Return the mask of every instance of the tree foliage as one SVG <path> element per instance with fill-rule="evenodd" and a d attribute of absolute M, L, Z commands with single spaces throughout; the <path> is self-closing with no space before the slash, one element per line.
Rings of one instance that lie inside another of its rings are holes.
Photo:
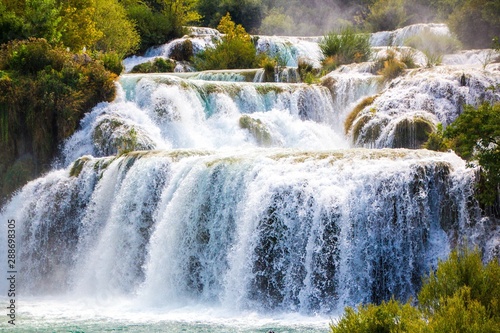
<path fill-rule="evenodd" d="M 496 0 L 465 0 L 462 6 L 456 8 L 450 15 L 447 23 L 451 31 L 456 34 L 460 41 L 468 48 L 488 48 L 492 47 L 492 41 L 494 37 L 497 37 L 500 32 L 500 1 Z"/>
<path fill-rule="evenodd" d="M 215 27 L 217 26 L 219 21 L 228 13 L 229 13 L 236 24 L 241 24 L 247 31 L 256 32 L 263 18 L 264 5 L 262 0 L 225 0 L 221 1 L 211 0 L 198 0 L 197 9 L 202 18 L 202 24 L 206 26 Z"/>
<path fill-rule="evenodd" d="M 469 106 L 465 106 L 463 113 L 451 124 L 447 127 L 444 133 L 444 137 L 450 140 L 449 144 L 456 152 L 460 156 L 469 161 L 473 161 L 478 163 L 481 169 L 481 177 L 478 190 L 478 197 L 481 202 L 487 205 L 492 205 L 498 197 L 500 182 L 500 102 L 493 105 L 485 103 L 476 108 Z"/>
<path fill-rule="evenodd" d="M 405 6 L 405 0 L 378 0 L 369 7 L 369 13 L 366 18 L 365 23 L 369 30 L 374 31 L 387 31 L 399 28 L 405 25 L 409 19 Z"/>
<path fill-rule="evenodd" d="M 114 75 L 107 71 L 101 61 L 94 61 L 86 54 L 76 55 L 59 47 L 52 47 L 45 39 L 31 39 L 23 41 L 13 41 L 3 45 L 0 49 L 0 133 L 2 133 L 0 143 L 0 190 L 3 197 L 22 184 L 9 180 L 10 175 L 17 173 L 16 164 L 24 166 L 33 165 L 31 169 L 24 168 L 24 174 L 28 173 L 30 179 L 39 173 L 47 170 L 60 142 L 73 134 L 85 112 L 99 102 L 112 100 L 115 94 Z M 27 181 L 26 177 L 19 177 L 20 181 Z M 18 163 L 20 159 L 29 163 Z"/>

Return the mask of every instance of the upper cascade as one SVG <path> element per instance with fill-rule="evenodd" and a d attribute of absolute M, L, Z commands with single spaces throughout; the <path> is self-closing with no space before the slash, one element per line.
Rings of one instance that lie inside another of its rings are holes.
<path fill-rule="evenodd" d="M 348 144 L 335 128 L 341 126 L 339 116 L 333 106 L 331 94 L 328 88 L 318 85 L 274 83 L 220 82 L 189 80 L 166 74 L 151 74 L 143 75 L 122 75 L 120 82 L 121 93 L 113 103 L 100 103 L 82 122 L 82 128 L 67 141 L 64 148 L 64 160 L 66 165 L 83 155 L 104 156 L 113 155 L 123 151 L 138 150 L 182 148 L 207 148 L 214 149 L 256 147 L 290 147 L 310 149 L 323 149 L 346 148 Z"/>
<path fill-rule="evenodd" d="M 272 57 L 277 58 L 281 66 L 297 67 L 300 60 L 306 61 L 315 68 L 320 68 L 323 57 L 319 46 L 322 36 L 303 37 L 285 36 L 275 36 L 255 35 L 253 37 L 258 53 L 266 53 Z M 163 45 L 151 48 L 146 52 L 144 56 L 134 56 L 124 59 L 125 71 L 130 72 L 135 65 L 153 60 L 158 57 L 165 58 L 176 58 L 175 53 L 177 49 L 178 51 L 187 40 L 192 44 L 192 54 L 196 54 L 209 47 L 214 47 L 216 42 L 220 41 L 222 36 L 217 30 L 209 28 L 191 27 L 189 34 L 181 38 L 172 41 Z M 404 46 L 406 41 L 410 38 L 421 34 L 425 32 L 445 36 L 452 36 L 446 24 L 436 23 L 421 23 L 412 25 L 392 31 L 387 31 L 372 33 L 370 37 L 370 44 L 374 47 L 399 47 Z M 179 61 L 175 69 L 176 72 L 194 71 L 194 69 Z"/>

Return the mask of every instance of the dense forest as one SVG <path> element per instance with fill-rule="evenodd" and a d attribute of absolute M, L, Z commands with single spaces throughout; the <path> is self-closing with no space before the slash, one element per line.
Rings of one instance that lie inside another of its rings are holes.
<path fill-rule="evenodd" d="M 121 61 L 124 57 L 145 52 L 148 48 L 165 43 L 186 33 L 186 26 L 193 25 L 216 27 L 226 33 L 220 52 L 209 50 L 199 55 L 194 61 L 196 69 L 258 67 L 273 66 L 273 59 L 256 58 L 249 34 L 310 35 L 324 35 L 347 28 L 353 31 L 371 32 L 394 29 L 417 22 L 446 22 L 465 48 L 497 48 L 500 34 L 500 3 L 496 0 L 336 0 L 291 1 L 275 0 L 75 0 L 0 0 L 0 120 L 1 140 L 0 191 L 3 198 L 28 180 L 48 170 L 61 142 L 75 131 L 83 115 L 99 102 L 112 100 L 115 94 L 113 81 L 123 70 Z M 224 52 L 228 53 L 227 61 L 219 56 Z"/>

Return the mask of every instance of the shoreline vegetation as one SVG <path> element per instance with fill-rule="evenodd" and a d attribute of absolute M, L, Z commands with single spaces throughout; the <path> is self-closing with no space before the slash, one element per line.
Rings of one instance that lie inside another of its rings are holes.
<path fill-rule="evenodd" d="M 422 0 L 414 1 L 396 0 L 314 1 L 312 5 L 296 0 L 221 1 L 206 0 L 0 0 L 0 208 L 17 189 L 49 170 L 62 143 L 76 131 L 83 116 L 99 103 L 112 101 L 116 95 L 115 80 L 123 72 L 122 59 L 133 54 L 143 54 L 148 49 L 184 35 L 189 24 L 216 27 L 225 35 L 215 46 L 194 55 L 191 49 L 178 58 L 190 61 L 196 70 L 251 68 L 264 68 L 271 81 L 279 59 L 257 53 L 251 34 L 324 35 L 321 47 L 324 55 L 323 68 L 319 72 L 302 62 L 298 69 L 303 82 L 314 83 L 323 75 L 343 64 L 367 61 L 371 55 L 366 33 L 396 29 L 414 23 L 438 21 L 446 22 L 455 39 L 432 41 L 445 49 L 491 48 L 500 51 L 500 3 L 496 0 Z M 356 309 L 348 308 L 341 320 L 330 328 L 332 332 L 454 332 L 465 327 L 472 332 L 499 332 L 499 275 L 498 261 L 483 265 L 478 251 L 455 250 L 448 261 L 441 262 L 436 271 L 427 277 L 418 298 L 419 306 L 393 300 L 377 305 L 361 305 Z M 453 149 L 472 166 L 479 165 L 478 200 L 487 214 L 500 218 L 500 104 L 483 103 L 477 109 L 467 105 L 457 120 L 445 129 L 439 126 L 435 133 L 427 133 L 428 139 L 421 148 L 443 151 Z M 377 72 L 388 82 L 414 66 L 413 59 L 400 60 L 393 51 L 377 64 Z M 173 71 L 174 63 L 168 60 L 144 66 L 137 71 Z M 426 53 L 429 67 L 437 65 L 442 53 Z M 452 281 L 445 277 L 448 271 L 456 277 L 453 288 L 445 286 Z M 413 40 L 411 46 L 415 48 L 426 41 Z M 336 9 L 324 11 L 324 7 Z"/>

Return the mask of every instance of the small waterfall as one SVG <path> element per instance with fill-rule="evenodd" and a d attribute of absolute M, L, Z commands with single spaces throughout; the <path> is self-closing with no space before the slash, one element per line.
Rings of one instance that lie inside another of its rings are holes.
<path fill-rule="evenodd" d="M 372 46 L 376 47 L 381 46 L 404 46 L 405 41 L 409 38 L 420 34 L 425 31 L 428 31 L 434 34 L 439 35 L 451 35 L 450 31 L 446 24 L 430 23 L 423 23 L 421 24 L 416 24 L 408 26 L 392 31 L 385 31 L 373 33 L 370 38 L 370 42 Z"/>
<path fill-rule="evenodd" d="M 496 71 L 484 71 L 477 67 L 458 68 L 453 66 L 442 66 L 431 69 L 416 69 L 391 82 L 390 86 L 374 99 L 373 103 L 365 107 L 356 117 L 351 127 L 350 134 L 356 146 L 380 148 L 389 147 L 395 148 L 399 147 L 418 148 L 426 140 L 429 133 L 434 131 L 436 124 L 441 123 L 445 126 L 454 121 L 462 111 L 465 104 L 476 106 L 485 101 L 492 103 L 500 100 L 500 92 L 490 88 L 500 84 L 500 74 Z"/>
<path fill-rule="evenodd" d="M 82 158 L 65 170 L 55 171 L 25 187 L 1 213 L 1 218 L 12 217 L 18 222 L 21 289 L 24 295 L 68 294 L 76 296 L 116 297 L 120 295 L 137 298 L 138 304 L 152 306 L 180 306 L 193 302 L 242 309 L 332 313 L 347 304 L 385 300 L 392 295 L 404 299 L 415 294 L 423 274 L 448 252 L 449 237 L 453 234 L 466 235 L 465 227 L 474 212 L 467 208 L 472 173 L 456 155 L 424 151 L 358 150 L 297 152 L 280 149 L 234 153 L 214 153 L 207 151 L 179 150 L 133 153 L 107 158 Z"/>
<path fill-rule="evenodd" d="M 301 58 L 309 62 L 316 68 L 320 68 L 321 66 L 320 62 L 322 58 L 322 54 L 318 44 L 320 37 L 305 37 L 301 38 L 295 37 L 269 36 L 258 36 L 257 45 L 257 49 L 258 53 L 265 53 L 272 57 L 277 58 L 279 62 L 283 62 L 279 66 L 297 67 Z"/>

